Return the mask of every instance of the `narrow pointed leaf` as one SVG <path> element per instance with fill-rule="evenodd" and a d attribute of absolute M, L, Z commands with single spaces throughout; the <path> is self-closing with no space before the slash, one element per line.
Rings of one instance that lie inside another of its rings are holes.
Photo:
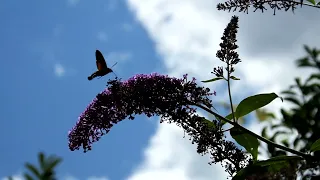
<path fill-rule="evenodd" d="M 313 5 L 317 4 L 316 3 L 315 0 L 306 0 L 309 2 Z"/>
<path fill-rule="evenodd" d="M 319 151 L 320 149 L 320 139 L 319 139 L 313 143 L 310 149 L 311 152 Z"/>
<path fill-rule="evenodd" d="M 209 80 L 201 81 L 202 82 L 206 83 L 215 81 L 220 80 L 225 78 L 219 77 L 216 78 L 214 78 Z"/>
<path fill-rule="evenodd" d="M 32 176 L 26 173 L 24 175 L 25 180 L 36 180 L 32 178 Z"/>
<path fill-rule="evenodd" d="M 278 97 L 279 97 L 278 95 L 274 93 L 269 93 L 271 94 L 260 94 L 252 96 L 249 97 L 241 101 L 237 107 L 235 114 L 235 115 L 237 119 L 250 113 L 253 111 L 258 109 L 268 104 Z M 281 100 L 283 99 L 280 96 Z"/>
<path fill-rule="evenodd" d="M 33 173 L 36 177 L 41 177 L 41 173 L 38 171 L 36 167 L 29 163 L 26 163 L 25 165 L 27 169 Z"/>
<path fill-rule="evenodd" d="M 301 106 L 301 105 L 298 99 L 297 99 L 293 97 L 287 97 L 283 99 L 291 102 L 294 104 L 297 104 L 295 105 Z"/>
<path fill-rule="evenodd" d="M 44 153 L 40 152 L 38 155 L 38 159 L 40 166 L 41 169 L 44 170 L 46 166 L 45 160 L 45 156 Z"/>
<path fill-rule="evenodd" d="M 240 80 L 240 79 L 234 76 L 229 77 L 234 80 Z"/>
<path fill-rule="evenodd" d="M 286 91 L 282 91 L 281 94 L 295 95 L 296 93 L 290 90 L 284 90 Z"/>
<path fill-rule="evenodd" d="M 313 74 L 307 79 L 308 83 L 310 80 L 316 79 L 320 79 L 320 74 Z"/>

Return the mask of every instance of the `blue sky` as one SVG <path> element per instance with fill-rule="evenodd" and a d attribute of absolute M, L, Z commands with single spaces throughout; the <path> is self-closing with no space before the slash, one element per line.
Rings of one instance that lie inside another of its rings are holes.
<path fill-rule="evenodd" d="M 215 9 L 216 2 L 209 0 L 196 1 L 192 0 L 175 1 L 159 0 L 105 0 L 85 1 L 81 0 L 33 1 L 12 1 L 0 1 L 0 52 L 1 64 L 0 79 L 2 83 L 0 96 L 1 100 L 1 128 L 0 178 L 23 172 L 25 162 L 36 162 L 37 152 L 44 151 L 47 155 L 53 154 L 64 158 L 58 169 L 59 179 L 87 179 L 94 176 L 110 180 L 155 180 L 170 179 L 189 180 L 193 179 L 210 180 L 213 176 L 219 179 L 225 179 L 226 175 L 220 165 L 208 166 L 208 157 L 199 156 L 187 138 L 183 139 L 183 131 L 172 125 L 159 124 L 157 116 L 149 120 L 143 116 L 139 116 L 133 121 L 125 121 L 114 127 L 109 134 L 93 145 L 93 150 L 84 154 L 82 150 L 71 152 L 68 148 L 67 133 L 75 124 L 78 117 L 95 96 L 104 89 L 108 78 L 114 78 L 113 74 L 88 82 L 87 77 L 96 70 L 94 52 L 98 48 L 104 55 L 109 66 L 119 62 L 113 69 L 118 76 L 125 79 L 139 73 L 159 72 L 178 77 L 188 73 L 200 80 L 211 78 L 212 67 L 220 64 L 215 56 L 223 31 L 233 13 L 219 12 Z M 296 9 L 295 15 L 290 12 L 278 12 L 276 17 L 270 10 L 263 14 L 250 12 L 249 14 L 235 13 L 240 16 L 238 39 L 240 57 L 243 61 L 239 64 L 235 75 L 241 79 L 240 83 L 232 83 L 235 103 L 252 94 L 262 93 L 279 92 L 293 83 L 293 78 L 297 76 L 307 77 L 309 71 L 304 70 L 300 71 L 295 68 L 294 60 L 304 55 L 302 44 L 320 47 L 319 26 L 316 9 Z M 218 94 L 213 99 L 215 103 L 228 100 L 225 85 L 219 84 L 207 85 Z M 263 125 L 250 122 L 248 128 L 258 133 Z M 285 106 L 279 100 L 268 106 L 273 110 Z"/>
<path fill-rule="evenodd" d="M 0 132 L 2 151 L 0 158 L 1 165 L 0 172 L 0 177 L 17 173 L 22 169 L 25 162 L 36 162 L 37 152 L 42 151 L 48 154 L 55 154 L 63 158 L 63 162 L 59 167 L 58 171 L 60 175 L 71 174 L 81 179 L 90 176 L 107 176 L 111 179 L 123 179 L 140 158 L 139 153 L 155 128 L 153 124 L 145 121 L 143 115 L 133 122 L 124 122 L 118 127 L 114 128 L 110 134 L 94 145 L 93 151 L 85 154 L 81 151 L 71 152 L 68 148 L 67 135 L 68 131 L 76 123 L 77 118 L 90 102 L 105 86 L 108 78 L 113 78 L 114 74 L 88 82 L 87 78 L 95 69 L 95 50 L 99 49 L 104 55 L 107 60 L 108 66 L 118 62 L 114 69 L 119 77 L 126 78 L 138 73 L 148 73 L 161 70 L 161 65 L 153 48 L 153 44 L 128 10 L 124 1 L 116 1 L 116 6 L 110 9 L 110 3 L 100 0 L 94 2 L 83 1 L 71 6 L 67 1 L 62 0 L 54 1 L 0 1 L 0 18 L 1 26 L 6 28 L 0 28 L 0 50 L 2 66 L 0 78 L 3 85 L 0 94 L 2 100 L 1 111 L 2 130 Z"/>

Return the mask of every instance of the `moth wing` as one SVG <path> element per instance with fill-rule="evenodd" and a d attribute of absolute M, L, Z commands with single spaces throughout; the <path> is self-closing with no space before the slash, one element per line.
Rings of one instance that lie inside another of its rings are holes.
<path fill-rule="evenodd" d="M 95 52 L 96 58 L 96 64 L 97 68 L 99 71 L 107 68 L 107 65 L 105 60 L 102 54 L 99 50 L 96 50 L 96 54 Z"/>

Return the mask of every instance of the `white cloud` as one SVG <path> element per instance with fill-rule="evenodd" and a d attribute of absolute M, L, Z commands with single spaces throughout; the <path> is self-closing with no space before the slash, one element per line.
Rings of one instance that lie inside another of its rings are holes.
<path fill-rule="evenodd" d="M 67 0 L 68 5 L 72 6 L 76 6 L 79 2 L 81 0 Z"/>
<path fill-rule="evenodd" d="M 54 72 L 57 77 L 61 77 L 65 75 L 65 69 L 61 64 L 57 63 L 54 65 Z"/>
<path fill-rule="evenodd" d="M 121 26 L 122 29 L 127 32 L 131 32 L 133 29 L 133 25 L 129 23 L 123 23 Z"/>
<path fill-rule="evenodd" d="M 220 165 L 208 165 L 209 159 L 208 157 L 197 154 L 195 145 L 191 144 L 188 135 L 183 139 L 184 134 L 182 129 L 173 124 L 168 124 L 164 123 L 158 125 L 157 131 L 149 141 L 149 145 L 144 152 L 144 160 L 135 171 L 127 180 L 147 180 L 151 179 L 156 180 L 170 179 L 189 180 L 195 179 L 200 180 L 211 180 L 214 176 L 214 179 L 224 179 L 228 176 L 226 174 Z"/>
<path fill-rule="evenodd" d="M 100 40 L 102 42 L 106 42 L 108 39 L 108 37 L 106 33 L 101 31 L 102 32 L 98 32 L 97 36 L 98 40 Z"/>
<path fill-rule="evenodd" d="M 235 75 L 242 80 L 232 83 L 232 93 L 242 100 L 251 93 L 274 92 L 278 93 L 292 83 L 295 76 L 307 76 L 309 71 L 295 68 L 294 61 L 302 55 L 302 43 L 319 46 L 320 38 L 314 30 L 320 28 L 315 18 L 309 18 L 314 16 L 309 14 L 316 13 L 309 9 L 304 11 L 298 8 L 294 15 L 290 12 L 283 13 L 279 11 L 277 15 L 273 16 L 270 10 L 263 14 L 259 12 L 240 15 L 240 27 L 238 35 L 239 54 L 242 61 L 237 67 Z M 209 79 L 213 67 L 222 64 L 215 56 L 221 41 L 221 36 L 233 13 L 224 12 L 215 10 L 218 1 L 206 0 L 195 1 L 191 0 L 174 0 L 170 1 L 164 0 L 127 0 L 130 8 L 155 44 L 157 52 L 163 57 L 163 61 L 170 75 L 179 77 L 183 74 L 188 73 L 196 76 L 199 80 Z M 225 179 L 226 175 L 219 166 L 209 166 L 203 158 L 195 153 L 195 149 L 187 142 L 181 141 L 181 133 L 162 123 L 158 128 L 156 133 L 145 150 L 145 159 L 129 178 L 129 180 L 160 179 L 213 179 Z M 269 105 L 269 109 L 275 110 L 285 106 L 279 99 Z M 262 126 L 257 124 L 251 124 L 249 128 L 259 134 Z M 224 89 L 222 93 L 218 91 L 219 96 L 215 100 L 227 97 Z M 221 83 L 213 85 L 215 89 L 221 88 Z M 220 169 L 221 173 L 211 173 Z M 199 168 L 201 171 L 193 170 Z M 266 157 L 262 154 L 261 158 Z M 194 174 L 190 175 L 192 170 Z"/>
<path fill-rule="evenodd" d="M 15 174 L 17 175 L 13 175 L 12 178 L 14 180 L 24 180 L 24 177 L 20 174 Z M 4 177 L 4 178 L 1 179 L 3 180 L 9 180 L 8 177 Z"/>
<path fill-rule="evenodd" d="M 113 61 L 119 61 L 123 62 L 128 60 L 132 58 L 132 56 L 133 56 L 131 52 L 128 52 L 124 51 L 122 52 L 112 52 L 107 55 L 107 59 Z"/>
<path fill-rule="evenodd" d="M 66 177 L 65 175 L 63 179 L 66 180 L 79 180 L 79 179 L 71 175 L 66 175 Z"/>
<path fill-rule="evenodd" d="M 94 176 L 90 177 L 86 180 L 109 180 L 107 177 L 103 176 L 100 177 Z"/>

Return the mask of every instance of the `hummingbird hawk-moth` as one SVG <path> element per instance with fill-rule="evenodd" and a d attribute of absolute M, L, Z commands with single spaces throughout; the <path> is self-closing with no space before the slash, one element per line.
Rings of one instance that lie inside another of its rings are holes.
<path fill-rule="evenodd" d="M 107 67 L 106 61 L 105 60 L 102 54 L 99 50 L 96 50 L 95 54 L 96 58 L 96 65 L 98 70 L 89 76 L 88 79 L 89 81 L 96 77 L 101 77 L 108 74 L 112 72 L 114 73 L 112 69 Z M 117 64 L 115 63 L 112 67 Z"/>

